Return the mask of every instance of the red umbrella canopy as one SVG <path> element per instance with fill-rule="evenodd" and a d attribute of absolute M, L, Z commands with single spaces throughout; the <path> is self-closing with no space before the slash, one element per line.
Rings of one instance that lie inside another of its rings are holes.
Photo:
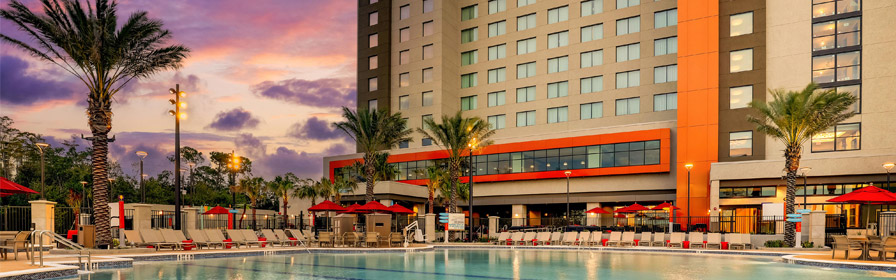
<path fill-rule="evenodd" d="M 608 214 L 610 213 L 600 207 L 596 207 L 592 209 L 591 209 L 585 212 L 587 213 L 604 214 Z"/>
<path fill-rule="evenodd" d="M 660 204 L 655 207 L 651 208 L 651 210 L 667 210 L 667 208 L 670 209 L 680 209 L 680 208 L 675 206 L 670 203 L 666 202 L 665 202 L 661 204 Z"/>
<path fill-rule="evenodd" d="M 613 217 L 617 218 L 626 218 L 626 216 L 622 214 L 618 214 Z"/>
<path fill-rule="evenodd" d="M 368 202 L 364 205 L 355 209 L 358 210 L 368 211 L 375 212 L 391 212 L 391 210 L 387 207 L 380 203 L 375 201 L 372 201 Z"/>
<path fill-rule="evenodd" d="M 355 203 L 345 208 L 345 209 L 346 210 L 341 213 L 354 214 L 360 214 L 369 213 L 368 211 L 358 210 L 356 209 L 362 206 L 361 205 L 357 203 Z"/>
<path fill-rule="evenodd" d="M 398 204 L 395 204 L 387 208 L 390 210 L 390 211 L 396 214 L 411 214 L 415 213 L 414 211 L 402 206 Z"/>
<path fill-rule="evenodd" d="M 309 212 L 324 211 L 343 211 L 346 209 L 345 208 L 336 204 L 331 201 L 327 200 L 325 200 L 325 201 L 319 204 L 313 206 L 308 209 Z"/>
<path fill-rule="evenodd" d="M 23 186 L 11 181 L 4 177 L 0 177 L 0 193 L 12 194 L 29 193 L 38 193 L 38 192 Z"/>
<path fill-rule="evenodd" d="M 827 200 L 828 202 L 851 203 L 881 203 L 888 204 L 896 202 L 896 194 L 874 186 L 868 186 L 853 191 L 849 193 Z"/>
<path fill-rule="evenodd" d="M 620 213 L 630 213 L 639 211 L 643 211 L 650 210 L 650 209 L 636 203 L 629 206 L 621 208 L 613 212 Z"/>
<path fill-rule="evenodd" d="M 223 207 L 219 206 L 216 206 L 211 209 L 201 214 L 207 215 L 216 214 L 228 214 L 230 213 L 229 210 Z"/>

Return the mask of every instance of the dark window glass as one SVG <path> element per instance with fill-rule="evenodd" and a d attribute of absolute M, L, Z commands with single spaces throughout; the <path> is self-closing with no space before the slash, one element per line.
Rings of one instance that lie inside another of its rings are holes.
<path fill-rule="evenodd" d="M 620 144 L 615 144 L 615 150 L 616 152 L 627 151 L 629 150 L 629 143 L 618 143 Z"/>
<path fill-rule="evenodd" d="M 634 143 L 630 143 L 630 145 L 629 149 L 634 151 L 635 150 L 643 150 L 644 148 L 644 142 L 632 142 Z"/>
<path fill-rule="evenodd" d="M 618 151 L 618 147 L 617 146 L 617 151 L 615 154 L 615 166 L 619 167 L 620 166 L 628 166 L 629 164 L 629 153 L 627 152 L 622 152 Z"/>

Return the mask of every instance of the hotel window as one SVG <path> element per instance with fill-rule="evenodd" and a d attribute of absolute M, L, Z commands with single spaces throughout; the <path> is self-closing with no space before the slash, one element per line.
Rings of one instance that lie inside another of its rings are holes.
<path fill-rule="evenodd" d="M 421 122 L 424 124 L 433 119 L 433 115 L 431 114 L 421 115 Z"/>
<path fill-rule="evenodd" d="M 568 81 L 561 81 L 563 82 L 559 82 L 551 83 L 547 84 L 548 92 L 548 98 L 555 98 L 568 96 L 568 85 L 569 85 Z"/>
<path fill-rule="evenodd" d="M 425 107 L 433 105 L 433 92 L 431 91 L 426 91 L 428 92 L 423 92 L 421 96 L 422 98 L 422 106 Z"/>
<path fill-rule="evenodd" d="M 403 65 L 409 63 L 410 57 L 410 55 L 409 50 L 404 50 L 399 52 L 399 65 Z"/>
<path fill-rule="evenodd" d="M 580 93 L 589 93 L 602 91 L 603 87 L 603 76 L 597 76 L 593 77 L 582 78 L 580 81 L 581 82 L 580 87 Z"/>
<path fill-rule="evenodd" d="M 654 67 L 654 84 L 669 82 L 677 81 L 677 65 L 668 65 L 664 66 Z"/>
<path fill-rule="evenodd" d="M 377 69 L 378 67 L 378 56 L 374 55 L 375 56 L 370 56 L 369 59 L 368 64 L 369 62 L 369 70 Z"/>
<path fill-rule="evenodd" d="M 616 0 L 616 9 L 620 9 L 630 7 L 635 6 L 640 4 L 640 0 Z"/>
<path fill-rule="evenodd" d="M 547 112 L 548 116 L 548 118 L 547 122 L 550 123 L 555 123 L 564 122 L 568 121 L 568 109 L 567 105 L 562 107 L 548 108 Z"/>
<path fill-rule="evenodd" d="M 433 21 L 427 21 L 422 24 L 423 30 L 423 36 L 428 36 L 433 34 L 434 32 L 434 25 Z"/>
<path fill-rule="evenodd" d="M 599 65 L 602 65 L 602 50 L 598 50 L 594 51 L 586 52 L 581 53 L 580 58 L 580 68 L 584 68 L 591 67 Z"/>
<path fill-rule="evenodd" d="M 410 14 L 410 4 L 408 4 L 400 7 L 400 20 L 406 19 L 409 18 Z"/>
<path fill-rule="evenodd" d="M 378 46 L 378 34 L 375 33 L 368 36 L 368 43 L 370 48 L 373 48 Z"/>
<path fill-rule="evenodd" d="M 639 113 L 640 107 L 640 97 L 634 97 L 636 98 L 618 99 L 616 101 L 616 116 L 635 114 Z"/>
<path fill-rule="evenodd" d="M 861 42 L 861 17 L 853 17 L 834 21 L 821 22 L 813 24 L 813 51 L 825 50 L 829 49 L 853 46 L 858 46 Z"/>
<path fill-rule="evenodd" d="M 591 103 L 580 104 L 580 118 L 581 120 L 601 118 L 602 116 L 602 102 L 595 102 Z"/>
<path fill-rule="evenodd" d="M 594 40 L 602 39 L 603 33 L 603 24 L 596 24 L 594 25 L 586 26 L 581 28 L 581 42 L 586 42 Z"/>
<path fill-rule="evenodd" d="M 410 83 L 410 74 L 406 72 L 407 73 L 403 73 L 399 74 L 399 87 L 408 87 Z"/>
<path fill-rule="evenodd" d="M 753 49 L 743 49 L 745 50 L 731 51 L 729 55 L 730 61 L 730 73 L 740 72 L 753 70 Z"/>
<path fill-rule="evenodd" d="M 517 53 L 518 55 L 530 53 L 535 51 L 536 49 L 536 38 L 531 38 L 517 41 L 518 51 Z"/>
<path fill-rule="evenodd" d="M 369 26 L 373 26 L 377 24 L 378 22 L 378 12 L 371 12 L 373 13 L 369 13 Z"/>
<path fill-rule="evenodd" d="M 533 28 L 536 26 L 536 13 L 526 15 L 517 17 L 517 31 L 520 31 L 528 29 Z"/>
<path fill-rule="evenodd" d="M 655 56 L 677 53 L 677 37 L 669 37 L 667 38 L 655 39 L 655 46 L 654 50 L 655 52 Z"/>
<path fill-rule="evenodd" d="M 668 10 L 655 12 L 655 22 L 654 20 L 655 29 L 663 28 L 664 27 L 673 26 L 677 25 L 677 9 L 672 9 Z"/>
<path fill-rule="evenodd" d="M 368 78 L 368 90 L 372 92 L 378 90 L 378 77 Z"/>
<path fill-rule="evenodd" d="M 422 71 L 422 83 L 431 82 L 433 79 L 433 68 L 424 68 Z"/>
<path fill-rule="evenodd" d="M 502 67 L 503 68 L 492 69 L 488 70 L 488 82 L 489 84 L 493 83 L 504 82 L 506 79 L 506 68 Z"/>
<path fill-rule="evenodd" d="M 400 43 L 401 42 L 405 42 L 409 40 L 410 38 L 410 28 L 408 27 L 407 27 L 400 29 L 399 36 Z"/>
<path fill-rule="evenodd" d="M 535 90 L 536 90 L 535 86 L 529 86 L 531 87 L 518 88 L 517 91 L 517 97 L 516 102 L 519 103 L 530 102 L 535 100 Z"/>
<path fill-rule="evenodd" d="M 568 6 L 564 6 L 562 7 L 554 8 L 548 10 L 548 24 L 550 24 L 565 21 L 569 19 L 568 12 L 569 8 Z"/>
<path fill-rule="evenodd" d="M 461 10 L 461 21 L 464 21 L 477 18 L 478 16 L 478 5 L 470 5 L 472 6 L 463 7 Z"/>
<path fill-rule="evenodd" d="M 616 34 L 617 36 L 639 32 L 640 30 L 640 16 L 630 17 L 631 18 L 620 19 L 616 21 L 616 27 L 617 31 Z"/>
<path fill-rule="evenodd" d="M 502 20 L 502 21 L 491 23 L 488 26 L 489 30 L 488 31 L 488 37 L 493 37 L 501 35 L 504 35 L 506 32 L 506 21 Z"/>
<path fill-rule="evenodd" d="M 425 45 L 422 47 L 423 59 L 428 59 L 433 57 L 433 47 L 435 47 L 431 44 L 427 45 Z"/>
<path fill-rule="evenodd" d="M 462 81 L 461 86 L 461 88 L 467 88 L 475 86 L 478 84 L 477 77 L 477 73 L 468 73 L 470 74 L 465 74 L 461 76 Z"/>
<path fill-rule="evenodd" d="M 654 95 L 654 111 L 657 112 L 662 111 L 673 110 L 677 109 L 677 93 L 672 93 L 658 94 Z"/>
<path fill-rule="evenodd" d="M 488 60 L 492 60 L 501 59 L 506 57 L 506 44 L 500 44 L 502 45 L 490 46 L 488 49 Z"/>
<path fill-rule="evenodd" d="M 421 141 L 421 146 L 431 146 L 432 144 L 432 139 L 430 138 L 422 138 Z"/>
<path fill-rule="evenodd" d="M 812 139 L 812 146 L 811 151 L 814 152 L 840 151 L 853 150 L 859 150 L 861 147 L 861 128 L 860 123 L 852 123 L 848 124 L 839 124 L 825 131 L 815 135 Z"/>
<path fill-rule="evenodd" d="M 753 135 L 752 131 L 744 131 L 740 132 L 729 132 L 729 157 L 737 157 L 752 156 L 752 146 Z"/>
<path fill-rule="evenodd" d="M 434 0 L 423 0 L 423 13 L 425 13 L 433 11 L 434 7 Z"/>
<path fill-rule="evenodd" d="M 568 70 L 568 56 L 561 56 L 563 57 L 552 58 L 548 59 L 548 73 L 554 73 L 566 71 Z"/>
<path fill-rule="evenodd" d="M 506 123 L 506 117 L 507 116 L 505 114 L 489 116 L 488 115 L 487 120 L 493 130 L 506 128 L 505 121 Z"/>
<path fill-rule="evenodd" d="M 601 13 L 603 10 L 603 0 L 589 0 L 581 2 L 581 16 L 583 17 L 587 16 Z"/>
<path fill-rule="evenodd" d="M 464 66 L 474 64 L 478 62 L 478 50 L 471 50 L 473 51 L 462 52 L 461 57 L 462 61 L 461 66 Z"/>
<path fill-rule="evenodd" d="M 532 4 L 533 4 L 537 1 L 535 0 L 517 0 L 517 7 L 521 7 L 526 6 Z"/>
<path fill-rule="evenodd" d="M 505 91 L 500 91 L 496 92 L 488 93 L 488 107 L 492 107 L 504 105 L 506 101 L 506 95 Z"/>
<path fill-rule="evenodd" d="M 813 0 L 813 18 L 814 18 L 858 11 L 861 9 L 861 0 Z"/>
<path fill-rule="evenodd" d="M 535 75 L 536 73 L 536 62 L 530 62 L 528 63 L 518 64 L 517 67 L 517 79 L 521 79 L 531 77 Z"/>
<path fill-rule="evenodd" d="M 776 187 L 772 186 L 773 187 L 746 187 L 724 188 L 719 188 L 719 198 L 738 198 L 761 197 L 776 197 Z M 798 190 L 796 195 L 802 195 Z M 797 187 L 802 189 L 802 186 Z"/>
<path fill-rule="evenodd" d="M 404 95 L 399 97 L 399 109 L 408 109 L 410 104 L 410 99 L 408 95 Z"/>
<path fill-rule="evenodd" d="M 616 61 L 621 62 L 630 60 L 639 59 L 640 57 L 640 43 L 636 43 L 634 44 L 624 45 L 616 47 Z"/>
<path fill-rule="evenodd" d="M 860 51 L 853 51 L 828 55 L 818 56 L 814 56 L 812 60 L 813 65 L 813 81 L 816 83 L 828 83 L 836 81 L 841 81 L 856 80 L 860 78 L 860 57 Z"/>
<path fill-rule="evenodd" d="M 752 100 L 753 91 L 753 87 L 754 86 L 750 85 L 745 86 L 733 87 L 729 89 L 729 108 L 732 109 L 747 108 Z"/>
<path fill-rule="evenodd" d="M 409 142 L 408 140 L 404 140 L 399 142 L 399 149 L 404 149 L 409 148 Z"/>
<path fill-rule="evenodd" d="M 861 86 L 857 84 L 858 85 L 853 85 L 836 87 L 835 90 L 838 92 L 848 92 L 857 97 L 857 100 L 853 106 L 852 110 L 856 112 L 857 113 L 861 113 Z"/>
<path fill-rule="evenodd" d="M 519 127 L 531 126 L 535 125 L 535 119 L 536 115 L 534 110 L 531 111 L 517 112 L 517 117 L 516 126 Z"/>
<path fill-rule="evenodd" d="M 473 42 L 478 40 L 478 27 L 473 27 L 475 28 L 471 28 L 463 30 L 462 29 L 461 36 L 461 44 L 466 43 Z"/>
<path fill-rule="evenodd" d="M 566 46 L 569 44 L 569 31 L 562 31 L 564 32 L 560 32 L 549 34 L 548 37 L 548 49 L 549 49 Z"/>
<path fill-rule="evenodd" d="M 733 37 L 753 33 L 753 12 L 747 12 L 745 13 L 735 14 L 730 16 L 730 37 Z"/>
<path fill-rule="evenodd" d="M 463 111 L 472 110 L 477 108 L 477 96 L 473 95 L 473 96 L 462 97 L 461 100 L 461 110 Z"/>
<path fill-rule="evenodd" d="M 489 1 L 488 2 L 488 13 L 491 14 L 504 11 L 506 10 L 506 0 L 491 0 Z"/>
<path fill-rule="evenodd" d="M 368 110 L 372 111 L 378 109 L 378 103 L 377 99 L 371 99 L 369 100 L 368 101 Z"/>
<path fill-rule="evenodd" d="M 619 89 L 624 88 L 635 87 L 640 85 L 640 70 L 633 70 L 635 71 L 620 72 L 616 74 L 616 88 Z"/>

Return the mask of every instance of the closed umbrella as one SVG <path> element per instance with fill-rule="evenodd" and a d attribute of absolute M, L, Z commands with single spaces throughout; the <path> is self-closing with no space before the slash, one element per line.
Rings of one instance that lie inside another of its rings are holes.
<path fill-rule="evenodd" d="M 896 194 L 872 185 L 858 189 L 846 194 L 827 200 L 829 202 L 849 203 L 858 204 L 891 204 L 896 203 Z M 867 210 L 866 223 L 866 227 L 870 218 L 870 205 Z"/>

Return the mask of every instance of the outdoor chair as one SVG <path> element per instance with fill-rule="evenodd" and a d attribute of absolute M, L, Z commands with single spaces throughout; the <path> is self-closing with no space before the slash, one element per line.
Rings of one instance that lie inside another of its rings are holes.
<path fill-rule="evenodd" d="M 610 234 L 606 244 L 606 246 L 618 246 L 618 245 L 622 240 L 622 232 L 616 231 L 611 231 Z"/>
<path fill-rule="evenodd" d="M 379 242 L 379 233 L 377 232 L 367 232 L 365 235 L 365 242 L 364 242 L 367 247 L 371 247 L 371 243 L 374 247 L 378 246 Z"/>
<path fill-rule="evenodd" d="M 13 239 L 9 240 L 5 240 L 4 244 L 0 247 L 0 251 L 2 254 L 5 261 L 8 257 L 8 252 L 12 252 L 14 255 L 14 259 L 17 260 L 18 252 L 25 252 L 26 259 L 30 259 L 30 257 L 26 245 L 27 239 L 31 233 L 30 231 L 22 231 L 17 233 Z"/>
<path fill-rule="evenodd" d="M 664 247 L 666 242 L 665 237 L 665 233 L 663 232 L 656 232 L 655 234 L 654 232 L 653 240 L 650 244 L 650 246 L 657 247 Z"/>
<path fill-rule="evenodd" d="M 286 246 L 287 245 L 289 241 L 287 240 L 282 239 L 278 236 L 270 229 L 262 229 L 261 232 L 262 235 L 266 240 L 269 243 L 273 246 L 273 244 L 278 244 L 282 246 Z"/>
<path fill-rule="evenodd" d="M 563 234 L 561 232 L 557 231 L 558 232 L 553 232 L 551 235 L 550 241 L 550 245 L 558 245 L 561 243 Z"/>
<path fill-rule="evenodd" d="M 176 241 L 177 240 L 182 240 L 182 248 L 199 248 L 194 244 L 195 240 L 186 237 L 183 231 L 179 230 L 171 230 Z"/>
<path fill-rule="evenodd" d="M 292 246 L 296 246 L 298 242 L 297 243 L 297 239 L 292 239 L 287 235 L 283 229 L 274 229 L 273 231 L 276 236 L 282 241 L 285 241 L 287 245 Z"/>
<path fill-rule="evenodd" d="M 360 241 L 356 233 L 357 232 L 344 232 L 342 237 L 341 242 L 343 246 L 349 246 L 353 247 L 357 246 Z"/>
<path fill-rule="evenodd" d="M 272 242 L 266 241 L 261 241 L 260 242 L 259 237 L 255 231 L 250 229 L 242 229 L 241 232 L 247 241 L 255 241 L 259 243 L 260 244 L 265 244 L 270 243 Z"/>
<path fill-rule="evenodd" d="M 721 244 L 721 239 L 722 237 L 720 233 L 708 233 L 707 236 L 707 241 L 705 245 L 706 249 L 709 249 L 714 247 L 717 249 L 721 249 L 722 245 Z"/>
<path fill-rule="evenodd" d="M 172 242 L 166 242 L 163 238 L 161 234 L 158 230 L 146 229 L 139 230 L 142 240 L 152 246 L 157 250 L 165 248 L 170 248 L 173 250 L 178 248 L 179 242 L 170 243 Z"/>
<path fill-rule="evenodd" d="M 315 233 L 309 230 L 305 232 L 305 237 L 308 241 L 310 244 L 317 243 L 319 247 L 320 245 L 321 247 L 320 240 L 316 238 L 315 237 Z"/>
<path fill-rule="evenodd" d="M 521 241 L 520 245 L 529 245 L 533 243 L 537 235 L 537 233 L 533 231 L 532 231 L 524 233 L 524 236 Z"/>
<path fill-rule="evenodd" d="M 396 247 L 401 246 L 401 245 L 404 241 L 404 237 L 401 233 L 397 232 L 391 232 L 389 240 L 389 244 L 390 248 L 394 243 Z"/>
<path fill-rule="evenodd" d="M 737 242 L 739 242 L 739 235 L 735 233 L 727 233 L 725 234 L 724 235 L 724 242 L 727 242 L 729 246 L 728 247 L 729 251 L 730 250 L 734 249 L 730 246 L 734 243 Z"/>
<path fill-rule="evenodd" d="M 222 231 L 218 229 L 208 229 L 204 231 L 204 232 L 210 242 L 219 242 L 223 245 L 223 248 L 229 248 L 229 246 L 233 246 L 239 249 L 240 243 L 236 242 L 233 242 L 233 239 L 228 240 L 224 235 Z"/>
<path fill-rule="evenodd" d="M 519 242 L 523 240 L 524 234 L 523 232 L 515 232 L 513 233 L 512 233 L 510 238 L 508 239 L 506 244 L 509 245 L 515 245 Z"/>
<path fill-rule="evenodd" d="M 666 247 L 672 248 L 673 247 L 683 248 L 683 242 L 685 238 L 685 237 L 684 233 L 680 232 L 673 232 L 672 234 L 671 232 L 670 240 Z"/>
<path fill-rule="evenodd" d="M 161 235 L 164 242 L 176 244 L 176 249 L 192 248 L 191 242 L 188 242 L 185 237 L 181 238 L 175 234 L 175 230 L 171 229 L 160 229 L 159 232 Z"/>
<path fill-rule="evenodd" d="M 503 244 L 501 243 L 506 242 L 507 239 L 510 238 L 510 233 L 508 232 L 500 232 L 497 237 L 497 239 L 491 240 L 490 243 L 496 245 Z"/>
<path fill-rule="evenodd" d="M 850 251 L 854 250 L 859 251 L 863 250 L 862 245 L 857 242 L 850 241 L 846 235 L 833 235 L 832 237 L 833 241 L 831 245 L 832 249 L 832 259 L 836 258 L 835 256 L 837 251 L 844 251 L 844 259 L 849 260 Z"/>
<path fill-rule="evenodd" d="M 749 234 L 733 234 L 735 240 L 733 242 L 729 240 L 729 248 L 731 249 L 740 248 L 743 250 L 748 249 L 752 249 L 751 239 L 751 235 Z"/>
<path fill-rule="evenodd" d="M 325 243 L 331 246 L 335 246 L 333 233 L 331 232 L 321 231 L 323 232 L 319 232 L 318 241 L 318 243 L 320 247 L 324 247 Z"/>
<path fill-rule="evenodd" d="M 126 239 L 127 244 L 131 244 L 129 245 L 137 247 L 140 246 L 148 246 L 153 245 L 145 242 L 144 242 L 139 233 L 135 230 L 125 230 L 124 232 Z"/>
<path fill-rule="evenodd" d="M 702 232 L 690 232 L 688 236 L 689 246 L 692 249 L 696 247 L 704 248 L 705 250 L 705 245 L 703 241 L 704 237 Z"/>
<path fill-rule="evenodd" d="M 193 244 L 198 248 L 196 249 L 202 249 L 203 246 L 208 249 L 213 248 L 217 248 L 219 244 L 223 248 L 225 243 L 221 242 L 212 242 L 206 235 L 202 230 L 194 229 L 187 229 L 187 233 L 189 234 L 191 240 L 193 240 Z"/>
<path fill-rule="evenodd" d="M 639 240 L 637 246 L 650 246 L 652 242 L 652 239 L 651 241 L 653 234 L 650 232 L 642 232 Z"/>
<path fill-rule="evenodd" d="M 561 242 L 562 245 L 574 245 L 577 241 L 577 237 L 578 233 L 576 232 L 566 232 L 563 234 L 563 238 Z"/>
<path fill-rule="evenodd" d="M 881 261 L 885 261 L 887 259 L 888 253 L 894 253 L 894 258 L 896 258 L 896 237 L 892 236 L 888 236 L 883 240 L 876 242 L 872 242 L 870 246 L 869 251 L 873 251 L 878 252 L 877 259 Z"/>
<path fill-rule="evenodd" d="M 225 230 L 232 241 L 233 242 L 241 245 L 245 245 L 250 248 L 253 243 L 260 248 L 263 242 L 257 240 L 257 237 L 252 240 L 248 239 L 246 235 L 244 235 L 242 231 L 233 229 Z M 254 236 L 254 234 L 251 235 Z"/>
<path fill-rule="evenodd" d="M 596 246 L 601 245 L 602 241 L 602 236 L 603 232 L 599 230 L 595 230 L 590 233 L 590 238 L 587 244 L 587 245 L 592 246 Z"/>
<path fill-rule="evenodd" d="M 579 236 L 578 237 L 573 245 L 581 246 L 588 243 L 590 239 L 590 232 L 586 231 L 582 231 L 584 232 L 579 232 Z"/>
<path fill-rule="evenodd" d="M 635 232 L 633 231 L 630 231 L 622 233 L 622 237 L 620 242 L 618 244 L 620 247 L 628 245 L 629 246 L 633 246 L 634 242 Z"/>
<path fill-rule="evenodd" d="M 550 239 L 551 232 L 550 232 L 544 231 L 546 232 L 538 232 L 533 243 L 533 245 L 537 245 L 539 244 L 544 245 L 545 243 L 549 243 Z"/>

